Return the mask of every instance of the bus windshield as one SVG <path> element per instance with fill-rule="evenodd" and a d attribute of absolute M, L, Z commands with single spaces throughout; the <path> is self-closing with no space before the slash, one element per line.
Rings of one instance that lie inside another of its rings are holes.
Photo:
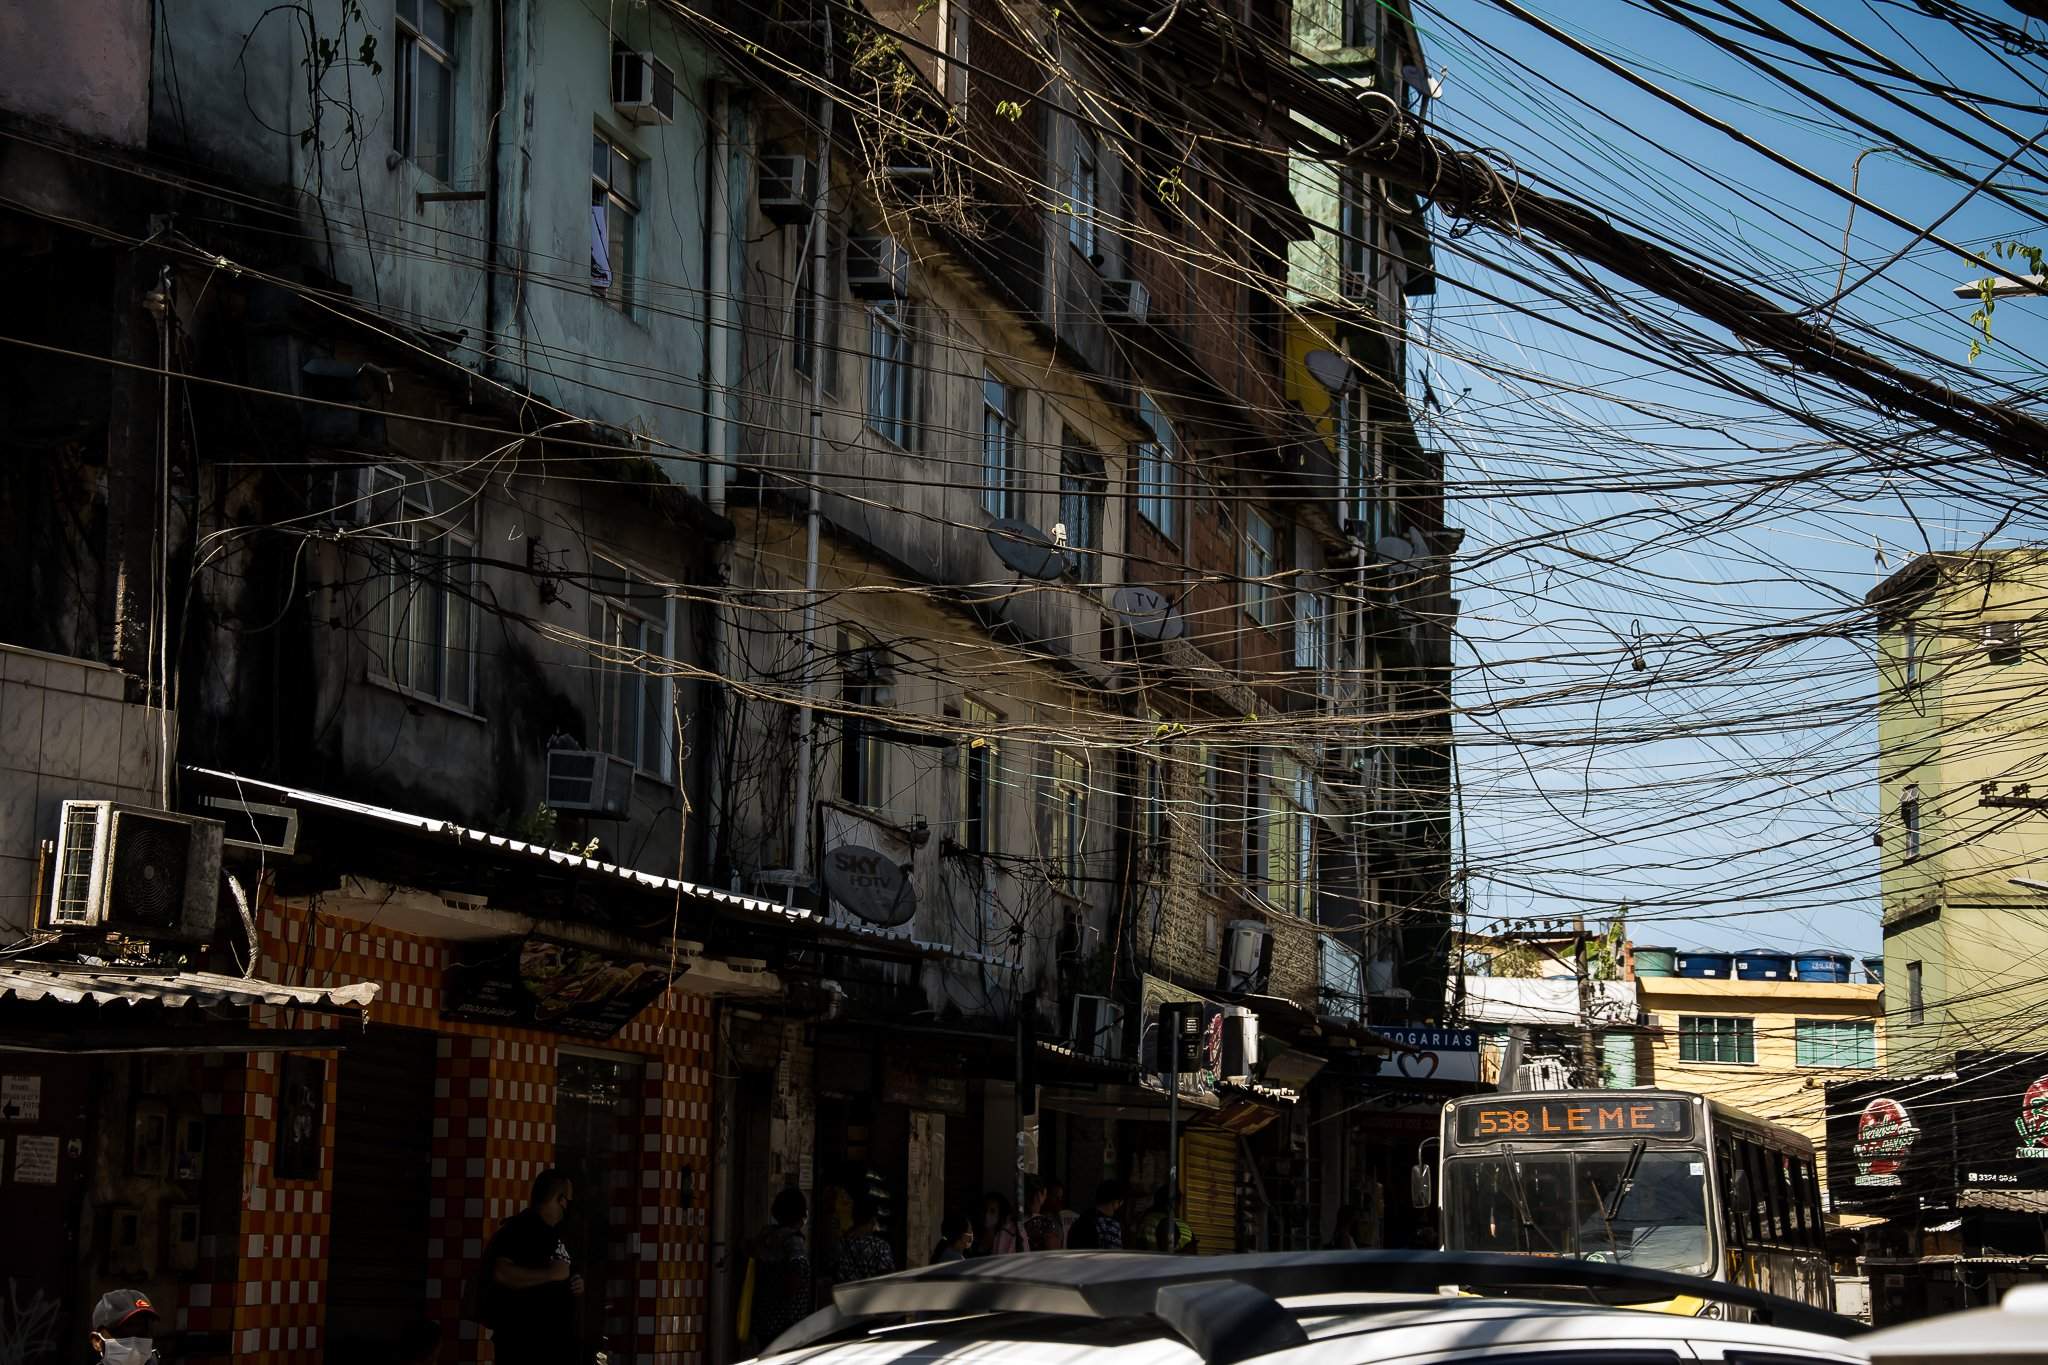
<path fill-rule="evenodd" d="M 1706 1155 L 1695 1151 L 1552 1150 L 1451 1158 L 1445 1163 L 1444 1194 L 1446 1246 L 1453 1250 L 1520 1252 L 1570 1256 L 1677 1272 L 1708 1273 Z"/>

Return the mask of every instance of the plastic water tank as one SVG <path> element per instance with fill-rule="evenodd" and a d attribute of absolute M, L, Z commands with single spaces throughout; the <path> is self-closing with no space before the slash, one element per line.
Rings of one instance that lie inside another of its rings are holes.
<path fill-rule="evenodd" d="M 1635 974 L 1639 977 L 1669 977 L 1677 974 L 1677 951 L 1670 947 L 1639 947 L 1634 949 Z"/>
<path fill-rule="evenodd" d="M 1733 973 L 1734 959 L 1732 953 L 1680 952 L 1675 960 L 1679 977 L 1701 979 L 1709 978 L 1722 979 L 1728 978 Z"/>
<path fill-rule="evenodd" d="M 1737 955 L 1735 961 L 1735 974 L 1738 979 L 1754 981 L 1790 980 L 1792 976 L 1792 960 L 1789 954 L 1764 950 L 1749 950 Z"/>
<path fill-rule="evenodd" d="M 1847 983 L 1850 979 L 1853 960 L 1849 954 L 1838 952 L 1799 953 L 1794 959 L 1794 970 L 1799 981 L 1835 983 Z"/>

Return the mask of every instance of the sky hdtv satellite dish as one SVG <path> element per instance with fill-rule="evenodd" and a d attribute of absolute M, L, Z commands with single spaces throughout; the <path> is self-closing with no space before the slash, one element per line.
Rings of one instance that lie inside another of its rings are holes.
<path fill-rule="evenodd" d="M 1347 358 L 1334 350 L 1318 349 L 1306 353 L 1303 363 L 1315 380 L 1333 394 L 1341 393 L 1354 386 L 1356 376 Z"/>
<path fill-rule="evenodd" d="M 823 862 L 823 878 L 830 897 L 858 918 L 877 927 L 890 928 L 908 923 L 916 912 L 916 897 L 902 867 L 882 852 L 864 846 L 844 845 L 826 852 Z"/>
<path fill-rule="evenodd" d="M 1017 519 L 1003 518 L 992 523 L 987 532 L 988 540 L 997 557 L 1008 567 L 1024 577 L 1042 581 L 1053 581 L 1063 576 L 1073 567 L 1069 555 L 1052 537 L 1029 523 Z"/>
<path fill-rule="evenodd" d="M 1111 605 L 1127 628 L 1140 639 L 1157 642 L 1181 638 L 1186 634 L 1186 622 L 1171 600 L 1154 589 L 1139 584 L 1127 584 L 1118 588 L 1112 596 Z"/>

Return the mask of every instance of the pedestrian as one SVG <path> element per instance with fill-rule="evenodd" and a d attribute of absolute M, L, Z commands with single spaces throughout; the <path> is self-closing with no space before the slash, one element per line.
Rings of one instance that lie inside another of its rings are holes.
<path fill-rule="evenodd" d="M 844 1283 L 892 1273 L 896 1269 L 891 1248 L 879 1231 L 880 1210 L 878 1201 L 870 1194 L 858 1194 L 852 1200 L 851 1225 L 838 1247 L 832 1276 L 834 1283 Z"/>
<path fill-rule="evenodd" d="M 1015 1254 L 1027 1249 L 1024 1237 L 1009 1200 L 1000 1192 L 990 1191 L 984 1199 L 982 1228 L 976 1240 L 980 1256 L 995 1256 Z"/>
<path fill-rule="evenodd" d="M 560 1228 L 574 1197 L 574 1182 L 565 1171 L 550 1169 L 540 1172 L 531 1185 L 529 1208 L 503 1222 L 489 1241 L 484 1258 L 489 1277 L 484 1291 L 484 1321 L 493 1333 L 495 1359 L 503 1365 L 560 1365 L 577 1360 L 581 1340 L 577 1298 L 585 1291 Z"/>
<path fill-rule="evenodd" d="M 1362 1249 L 1365 1244 L 1360 1235 L 1360 1213 L 1356 1205 L 1348 1203 L 1339 1207 L 1336 1213 L 1334 1226 L 1328 1245 L 1329 1249 L 1351 1250 Z"/>
<path fill-rule="evenodd" d="M 1064 1229 L 1057 1214 L 1057 1206 L 1050 1203 L 1050 1187 L 1041 1183 L 1037 1177 L 1027 1179 L 1025 1191 L 1026 1211 L 1021 1227 L 1028 1249 L 1032 1251 L 1058 1250 L 1064 1246 Z"/>
<path fill-rule="evenodd" d="M 956 1211 L 946 1215 L 942 1222 L 940 1239 L 933 1249 L 931 1261 L 935 1264 L 965 1260 L 974 1242 L 973 1226 L 965 1214 Z"/>
<path fill-rule="evenodd" d="M 122 1289 L 107 1293 L 99 1299 L 92 1313 L 90 1340 L 97 1359 L 107 1365 L 155 1365 L 159 1359 L 153 1342 L 159 1316 L 145 1295 L 135 1290 Z"/>
<path fill-rule="evenodd" d="M 756 1271 L 751 1320 L 751 1340 L 761 1350 L 812 1311 L 813 1286 L 810 1253 L 803 1229 L 808 1212 L 807 1200 L 800 1190 L 787 1186 L 776 1197 L 771 1206 L 772 1223 L 755 1237 L 751 1249 Z"/>
<path fill-rule="evenodd" d="M 1178 1201 L 1173 1187 L 1162 1185 L 1155 1193 L 1151 1209 L 1140 1224 L 1139 1244 L 1146 1250 L 1174 1254 L 1193 1254 L 1195 1239 L 1191 1226 L 1177 1216 Z"/>
<path fill-rule="evenodd" d="M 1059 1221 L 1060 1246 L 1071 1246 L 1072 1231 L 1080 1215 L 1069 1206 L 1066 1186 L 1062 1180 L 1048 1183 L 1046 1207 L 1048 1212 Z"/>
<path fill-rule="evenodd" d="M 1125 1186 L 1119 1180 L 1107 1179 L 1098 1186 L 1094 1208 L 1084 1213 L 1075 1224 L 1066 1244 L 1069 1248 L 1104 1250 L 1121 1250 L 1123 1246 L 1122 1226 L 1119 1215 L 1126 1198 Z"/>

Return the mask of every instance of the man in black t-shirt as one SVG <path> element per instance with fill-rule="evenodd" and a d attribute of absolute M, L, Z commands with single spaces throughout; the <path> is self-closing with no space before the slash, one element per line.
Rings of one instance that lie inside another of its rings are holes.
<path fill-rule="evenodd" d="M 542 1172 L 533 1183 L 529 1208 L 502 1223 L 484 1252 L 488 1276 L 485 1287 L 486 1323 L 493 1333 L 495 1359 L 502 1365 L 581 1365 L 577 1299 L 584 1291 L 583 1279 L 576 1274 L 559 1226 L 573 1198 L 573 1184 L 567 1173 L 552 1169 Z"/>

